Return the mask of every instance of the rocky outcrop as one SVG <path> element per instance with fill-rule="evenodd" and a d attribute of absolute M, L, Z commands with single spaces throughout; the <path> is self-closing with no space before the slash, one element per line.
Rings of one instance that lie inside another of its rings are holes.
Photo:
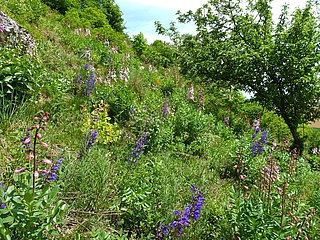
<path fill-rule="evenodd" d="M 6 42 L 10 44 L 11 45 L 18 45 L 19 43 L 23 45 L 27 48 L 28 48 L 30 44 L 34 44 L 34 40 L 30 34 L 23 28 L 17 24 L 17 23 L 4 13 L 0 10 L 0 42 Z"/>

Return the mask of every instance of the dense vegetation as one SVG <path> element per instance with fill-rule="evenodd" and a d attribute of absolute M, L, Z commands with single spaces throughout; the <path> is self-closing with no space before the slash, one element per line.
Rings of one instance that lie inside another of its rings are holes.
<path fill-rule="evenodd" d="M 235 85 L 200 84 L 206 80 L 202 73 L 195 77 L 182 66 L 179 60 L 185 48 L 158 40 L 148 46 L 142 32 L 131 39 L 125 33 L 121 13 L 113 1 L 80 1 L 0 0 L 1 9 L 25 28 L 36 39 L 27 46 L 11 46 L 6 42 L 1 43 L 0 52 L 0 239 L 249 239 L 318 239 L 320 235 L 320 173 L 320 135 L 318 129 L 309 128 L 307 124 L 299 124 L 296 130 L 303 139 L 303 153 L 290 146 L 295 142 L 288 126 L 283 118 L 253 99 L 245 99 Z M 108 14 L 111 9 L 119 13 L 112 21 Z M 315 89 L 319 86 L 318 82 L 313 82 Z"/>

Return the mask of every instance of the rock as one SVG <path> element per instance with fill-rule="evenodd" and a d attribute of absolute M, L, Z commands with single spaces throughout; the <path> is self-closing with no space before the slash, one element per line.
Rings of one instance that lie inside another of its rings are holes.
<path fill-rule="evenodd" d="M 20 43 L 21 44 L 27 49 L 29 49 L 30 45 L 34 46 L 34 40 L 30 34 L 23 28 L 17 24 L 17 23 L 4 13 L 0 10 L 0 42 L 7 42 L 11 45 L 16 46 Z"/>

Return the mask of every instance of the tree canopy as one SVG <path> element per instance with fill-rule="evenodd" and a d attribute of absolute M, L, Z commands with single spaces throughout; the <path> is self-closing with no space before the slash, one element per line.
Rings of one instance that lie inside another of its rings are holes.
<path fill-rule="evenodd" d="M 160 23 L 156 23 L 158 32 L 170 35 L 179 48 L 180 60 L 180 66 L 183 73 L 191 77 L 198 77 L 201 81 L 220 86 L 231 86 L 251 93 L 255 99 L 268 109 L 273 110 L 284 119 L 292 134 L 294 141 L 293 146 L 303 151 L 303 141 L 297 131 L 299 125 L 320 118 L 320 83 L 319 79 L 320 43 L 319 18 L 316 14 L 314 2 L 309 1 L 304 8 L 296 8 L 293 13 L 289 15 L 288 6 L 284 5 L 277 22 L 273 22 L 271 0 L 253 0 L 243 3 L 239 0 L 210 0 L 195 12 L 190 11 L 184 14 L 178 11 L 178 19 L 180 23 L 195 22 L 198 32 L 194 35 L 180 35 L 172 24 L 169 30 L 164 29 Z"/>

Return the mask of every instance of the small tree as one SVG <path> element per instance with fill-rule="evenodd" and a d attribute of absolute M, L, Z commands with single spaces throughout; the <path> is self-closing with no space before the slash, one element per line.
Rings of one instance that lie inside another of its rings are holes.
<path fill-rule="evenodd" d="M 133 40 L 133 45 L 132 45 L 134 50 L 138 55 L 139 57 L 144 53 L 148 46 L 147 41 L 144 36 L 143 33 L 140 32 L 138 35 L 134 35 Z"/>
<path fill-rule="evenodd" d="M 240 4 L 240 0 L 209 0 L 209 2 L 195 12 L 190 11 L 185 14 L 178 12 L 178 20 L 182 23 L 193 21 L 197 27 L 197 34 L 193 36 L 189 35 L 181 36 L 177 33 L 175 28 L 171 26 L 170 30 L 166 30 L 157 22 L 157 32 L 170 35 L 179 47 L 180 65 L 183 73 L 192 76 L 197 76 L 203 81 L 220 86 L 232 86 L 253 94 L 253 98 L 269 109 L 274 111 L 283 118 L 290 130 L 294 140 L 293 146 L 303 151 L 303 141 L 297 131 L 299 125 L 320 117 L 320 84 L 319 80 L 320 40 L 319 22 L 313 11 L 312 1 L 308 2 L 303 9 L 297 8 L 292 15 L 288 17 L 288 6 L 284 5 L 277 24 L 272 21 L 271 0 L 248 0 L 246 6 Z"/>

